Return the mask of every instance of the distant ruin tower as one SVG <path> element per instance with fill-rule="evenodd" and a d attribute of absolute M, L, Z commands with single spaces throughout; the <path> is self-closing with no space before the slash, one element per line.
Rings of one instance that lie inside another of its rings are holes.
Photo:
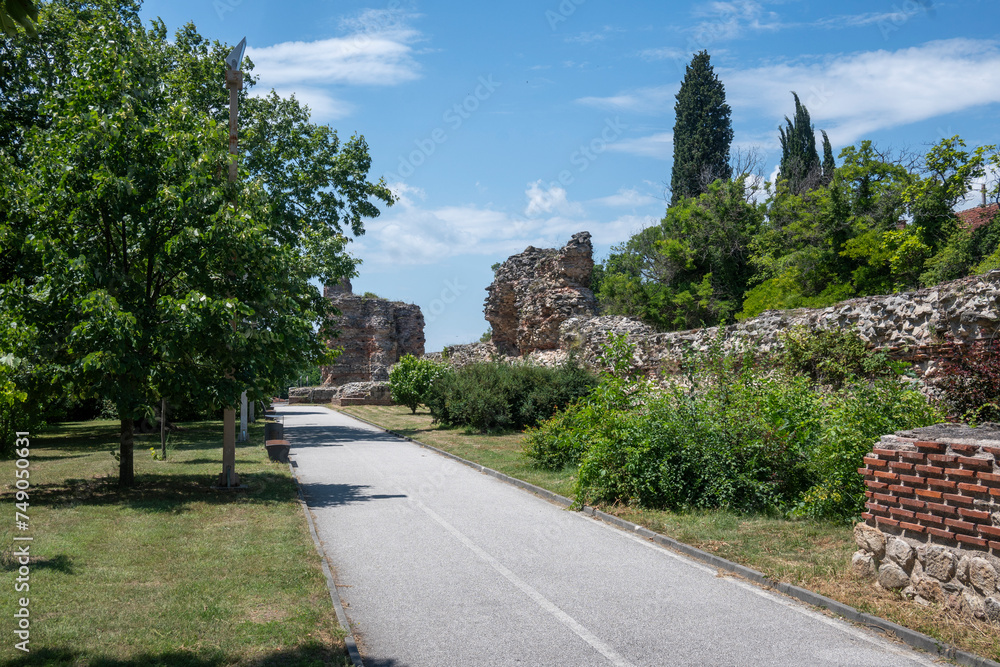
<path fill-rule="evenodd" d="M 332 319 L 341 336 L 329 341 L 331 347 L 344 350 L 333 365 L 321 367 L 321 380 L 324 387 L 337 386 L 351 382 L 388 381 L 389 368 L 407 353 L 419 357 L 424 354 L 424 318 L 418 306 L 376 297 L 353 295 L 351 281 L 345 277 L 338 284 L 324 286 L 324 294 L 341 313 Z"/>
<path fill-rule="evenodd" d="M 324 287 L 324 297 L 330 299 L 340 295 L 352 295 L 352 286 L 349 277 L 344 276 L 340 282 L 334 285 L 328 285 Z"/>

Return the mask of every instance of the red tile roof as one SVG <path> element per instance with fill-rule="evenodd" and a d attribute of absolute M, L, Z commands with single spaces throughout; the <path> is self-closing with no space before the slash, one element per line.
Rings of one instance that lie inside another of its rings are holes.
<path fill-rule="evenodd" d="M 998 212 L 998 204 L 994 203 L 986 206 L 981 206 L 961 211 L 956 213 L 962 225 L 970 230 L 975 230 L 991 222 Z"/>

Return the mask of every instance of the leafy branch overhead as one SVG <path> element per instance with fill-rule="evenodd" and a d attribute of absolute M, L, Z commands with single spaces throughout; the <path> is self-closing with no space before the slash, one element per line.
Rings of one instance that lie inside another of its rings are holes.
<path fill-rule="evenodd" d="M 18 25 L 31 35 L 36 35 L 35 25 L 38 21 L 38 10 L 32 0 L 0 0 L 0 30 L 8 36 L 13 38 L 18 32 Z"/>

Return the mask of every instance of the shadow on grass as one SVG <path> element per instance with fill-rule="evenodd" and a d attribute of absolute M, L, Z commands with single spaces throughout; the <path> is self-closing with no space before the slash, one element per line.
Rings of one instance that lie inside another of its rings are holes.
<path fill-rule="evenodd" d="M 215 476 L 202 474 L 161 474 L 143 473 L 136 476 L 137 486 L 126 490 L 118 489 L 116 476 L 82 481 L 75 480 L 72 484 L 44 484 L 33 487 L 33 500 L 53 507 L 85 505 L 115 505 L 143 511 L 176 513 L 185 510 L 191 503 L 204 503 L 216 505 L 230 504 L 287 502 L 298 497 L 294 481 L 285 475 L 269 472 L 241 473 L 241 481 L 249 488 L 245 491 L 225 492 L 214 489 Z"/>
<path fill-rule="evenodd" d="M 302 485 L 305 498 L 310 508 L 319 508 L 334 507 L 375 500 L 398 499 L 409 497 L 402 494 L 391 495 L 387 494 L 370 494 L 365 491 L 371 487 L 365 485 L 311 483 Z"/>
<path fill-rule="evenodd" d="M 199 653 L 183 651 L 171 651 L 160 653 L 145 653 L 126 659 L 98 655 L 72 648 L 52 648 L 34 649 L 28 654 L 6 663 L 9 667 L 56 667 L 82 665 L 93 667 L 221 667 L 236 664 L 246 664 L 255 667 L 310 667 L 332 665 L 350 665 L 349 659 L 340 651 L 325 646 L 315 645 L 275 651 L 251 660 L 242 660 L 219 651 Z M 391 659 L 365 663 L 380 667 L 404 667 L 401 662 Z"/>
<path fill-rule="evenodd" d="M 49 569 L 68 574 L 76 574 L 72 564 L 72 559 L 64 554 L 60 554 L 51 558 L 40 558 L 32 557 L 30 564 L 31 570 Z M 8 562 L 5 562 L 2 569 L 6 571 L 16 571 L 20 565 L 15 558 L 11 558 Z"/>

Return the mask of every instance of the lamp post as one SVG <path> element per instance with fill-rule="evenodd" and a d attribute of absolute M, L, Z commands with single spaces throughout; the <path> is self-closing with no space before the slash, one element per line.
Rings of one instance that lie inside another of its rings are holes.
<path fill-rule="evenodd" d="M 227 66 L 226 75 L 226 87 L 230 91 L 229 144 L 229 152 L 232 156 L 229 167 L 229 182 L 237 181 L 237 155 L 238 147 L 237 128 L 238 94 L 242 87 L 242 74 L 240 67 L 246 45 L 246 38 L 244 37 L 225 60 Z M 224 411 L 223 428 L 223 470 L 217 486 L 227 488 L 236 488 L 240 486 L 239 478 L 235 470 L 235 448 L 236 436 L 235 409 L 227 407 Z"/>

